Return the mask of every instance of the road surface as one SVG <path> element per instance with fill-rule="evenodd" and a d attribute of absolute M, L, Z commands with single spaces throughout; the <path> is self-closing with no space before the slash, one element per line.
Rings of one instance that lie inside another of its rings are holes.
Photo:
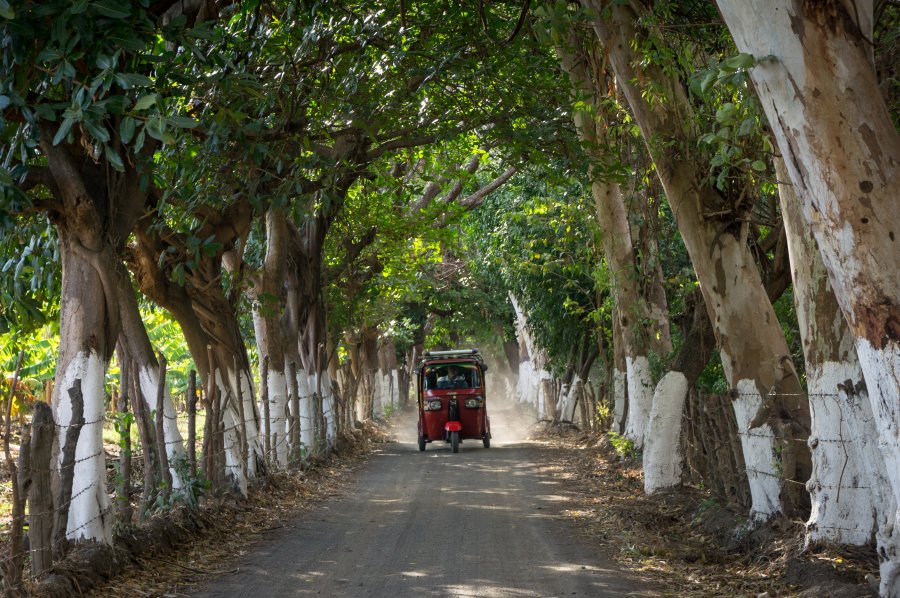
<path fill-rule="evenodd" d="M 196 596 L 211 598 L 314 596 L 395 598 L 437 596 L 445 597 L 658 596 L 630 574 L 620 570 L 568 522 L 557 515 L 568 503 L 564 485 L 539 467 L 542 451 L 551 450 L 523 440 L 521 418 L 512 403 L 490 411 L 494 436 L 491 449 L 483 449 L 480 441 L 465 441 L 455 455 L 447 444 L 430 443 L 423 454 L 416 448 L 414 414 L 402 416 L 395 426 L 397 440 L 372 458 L 348 490 L 252 547 L 252 552 L 228 564 L 238 571 L 208 583 Z"/>

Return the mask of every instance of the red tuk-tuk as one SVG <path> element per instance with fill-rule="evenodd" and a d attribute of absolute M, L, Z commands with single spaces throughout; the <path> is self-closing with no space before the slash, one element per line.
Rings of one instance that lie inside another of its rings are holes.
<path fill-rule="evenodd" d="M 486 408 L 484 375 L 487 367 L 477 349 L 445 351 L 427 351 L 416 370 L 417 380 L 417 397 L 419 414 L 418 425 L 418 449 L 424 451 L 428 442 L 439 441 L 450 442 L 453 453 L 458 453 L 461 440 L 480 439 L 486 449 L 490 447 L 490 425 Z"/>

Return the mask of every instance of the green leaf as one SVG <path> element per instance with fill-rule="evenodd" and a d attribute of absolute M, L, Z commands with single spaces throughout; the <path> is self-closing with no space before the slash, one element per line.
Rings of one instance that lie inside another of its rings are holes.
<path fill-rule="evenodd" d="M 35 60 L 38 63 L 55 62 L 61 59 L 63 55 L 57 48 L 50 48 L 44 50 L 38 54 Z M 0 0 L 1 3 L 4 0 Z"/>
<path fill-rule="evenodd" d="M 133 73 L 116 73 L 115 78 L 124 89 L 128 89 L 132 87 L 149 87 L 153 85 L 153 81 L 144 75 Z"/>
<path fill-rule="evenodd" d="M 63 120 L 52 142 L 54 146 L 59 144 L 67 135 L 76 121 L 73 117 L 68 117 Z"/>
<path fill-rule="evenodd" d="M 747 69 L 753 67 L 756 63 L 756 59 L 751 55 L 746 53 L 742 53 L 724 60 L 724 64 L 733 69 Z"/>
<path fill-rule="evenodd" d="M 751 167 L 754 171 L 761 172 L 765 171 L 767 168 L 766 164 L 760 160 L 756 160 L 751 163 Z"/>
<path fill-rule="evenodd" d="M 171 125 L 178 128 L 184 128 L 191 129 L 196 127 L 200 124 L 192 118 L 183 116 L 173 116 L 168 118 L 167 117 L 167 122 Z"/>
<path fill-rule="evenodd" d="M 93 3 L 92 8 L 93 10 L 103 16 L 116 19 L 122 19 L 130 17 L 131 14 L 127 7 L 129 3 L 122 3 L 116 0 L 100 0 Z"/>
<path fill-rule="evenodd" d="M 134 110 L 145 110 L 150 107 L 156 103 L 158 99 L 158 94 L 152 93 L 143 96 L 138 99 L 135 104 Z"/>
<path fill-rule="evenodd" d="M 150 119 L 146 122 L 144 130 L 149 136 L 153 138 L 161 141 L 163 132 L 163 124 L 160 118 L 156 117 Z"/>
<path fill-rule="evenodd" d="M 120 141 L 124 144 L 128 144 L 132 138 L 134 134 L 136 126 L 136 121 L 131 117 L 127 116 L 122 119 L 119 128 Z"/>
<path fill-rule="evenodd" d="M 716 121 L 723 124 L 730 124 L 734 119 L 737 113 L 737 107 L 732 103 L 726 103 L 716 111 Z"/>
<path fill-rule="evenodd" d="M 709 71 L 703 78 L 700 85 L 701 92 L 705 94 L 713 85 L 717 78 L 717 73 L 714 71 Z"/>
<path fill-rule="evenodd" d="M 0 17 L 11 20 L 15 18 L 15 13 L 7 0 L 0 0 Z"/>
<path fill-rule="evenodd" d="M 108 146 L 104 146 L 105 151 L 107 155 L 107 160 L 113 167 L 115 169 L 120 172 L 124 172 L 125 169 L 124 164 L 121 158 L 116 151 Z"/>
<path fill-rule="evenodd" d="M 109 142 L 110 138 L 109 132 L 108 132 L 105 127 L 100 126 L 93 122 L 87 120 L 83 121 L 83 125 L 89 134 L 97 140 L 103 143 Z"/>
<path fill-rule="evenodd" d="M 11 102 L 11 100 L 8 96 L 4 95 L 0 95 L 0 110 L 2 110 L 9 106 Z"/>

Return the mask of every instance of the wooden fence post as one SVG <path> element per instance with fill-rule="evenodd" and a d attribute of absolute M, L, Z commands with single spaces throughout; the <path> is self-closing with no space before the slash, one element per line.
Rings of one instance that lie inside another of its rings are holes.
<path fill-rule="evenodd" d="M 29 541 L 31 553 L 31 574 L 36 577 L 50 570 L 53 562 L 52 545 L 53 519 L 53 500 L 51 488 L 51 450 L 56 429 L 51 407 L 48 403 L 35 402 L 30 445 L 30 473 L 31 483 L 28 494 L 29 516 Z M 22 451 L 26 450 L 23 444 Z"/>

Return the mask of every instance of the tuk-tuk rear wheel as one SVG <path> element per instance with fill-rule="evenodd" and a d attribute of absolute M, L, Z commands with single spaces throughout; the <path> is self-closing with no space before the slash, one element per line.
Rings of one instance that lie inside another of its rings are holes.
<path fill-rule="evenodd" d="M 450 437 L 452 452 L 457 454 L 459 451 L 459 446 L 460 440 L 458 431 L 452 432 Z"/>
<path fill-rule="evenodd" d="M 423 435 L 419 435 L 418 438 L 418 445 L 419 451 L 425 451 L 426 445 L 426 440 Z"/>
<path fill-rule="evenodd" d="M 490 448 L 490 436 L 486 434 L 483 438 L 483 445 L 485 449 Z"/>

